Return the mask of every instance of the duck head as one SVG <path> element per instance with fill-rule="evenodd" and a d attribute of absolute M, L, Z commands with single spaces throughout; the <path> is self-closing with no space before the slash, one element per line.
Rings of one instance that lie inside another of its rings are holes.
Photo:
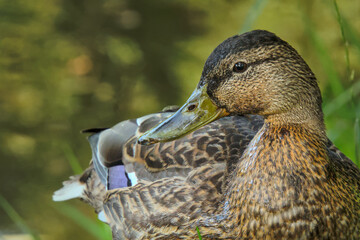
<path fill-rule="evenodd" d="M 264 116 L 265 121 L 281 124 L 302 123 L 310 123 L 321 126 L 324 122 L 321 107 L 321 96 L 316 79 L 311 70 L 294 48 L 274 34 L 263 30 L 255 30 L 241 35 L 237 35 L 227 39 L 214 49 L 206 62 L 200 80 L 195 90 L 186 103 L 171 117 L 143 135 L 138 142 L 142 144 L 150 144 L 163 141 L 173 140 L 193 131 L 202 126 L 222 117 L 230 115 L 238 115 L 255 114 Z"/>

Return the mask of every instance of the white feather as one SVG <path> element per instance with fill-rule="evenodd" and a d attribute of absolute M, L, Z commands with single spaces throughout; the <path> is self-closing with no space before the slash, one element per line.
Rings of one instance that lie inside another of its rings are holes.
<path fill-rule="evenodd" d="M 135 172 L 129 172 L 131 173 L 127 173 L 129 178 L 130 178 L 131 184 L 131 186 L 133 186 L 137 184 L 138 182 L 138 178 L 136 176 Z"/>
<path fill-rule="evenodd" d="M 53 201 L 63 201 L 75 198 L 77 198 L 81 197 L 83 193 L 85 188 L 85 184 L 82 184 L 77 181 L 67 181 L 63 183 L 65 185 L 62 188 L 54 192 L 53 196 L 52 197 Z"/>
<path fill-rule="evenodd" d="M 109 223 L 109 222 L 104 212 L 105 211 L 100 211 L 98 214 L 98 219 L 103 222 L 105 223 Z"/>

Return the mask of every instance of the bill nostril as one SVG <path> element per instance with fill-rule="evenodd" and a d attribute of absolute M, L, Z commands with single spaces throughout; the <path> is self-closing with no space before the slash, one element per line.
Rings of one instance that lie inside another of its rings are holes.
<path fill-rule="evenodd" d="M 137 142 L 139 143 L 137 144 L 146 145 L 150 145 L 155 143 L 158 141 L 156 141 L 152 138 L 150 138 L 140 137 Z"/>
<path fill-rule="evenodd" d="M 190 112 L 196 109 L 197 108 L 197 104 L 192 104 L 188 106 L 187 109 L 189 112 Z"/>

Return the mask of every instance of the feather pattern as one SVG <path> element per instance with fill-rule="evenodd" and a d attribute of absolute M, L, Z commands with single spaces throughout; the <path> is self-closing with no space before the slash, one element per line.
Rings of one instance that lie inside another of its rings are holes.
<path fill-rule="evenodd" d="M 321 96 L 315 76 L 300 55 L 287 43 L 271 32 L 257 30 L 229 38 L 217 47 L 206 61 L 200 82 L 188 101 L 174 114 L 167 112 L 149 115 L 133 120 L 124 121 L 111 128 L 88 130 L 94 134 L 88 138 L 93 152 L 92 164 L 82 177 L 75 177 L 64 184 L 64 189 L 54 194 L 56 199 L 60 200 L 79 196 L 101 211 L 101 215 L 111 226 L 114 239 L 196 239 L 198 226 L 204 239 L 360 239 L 360 171 L 353 162 L 336 148 L 326 136 L 321 105 Z M 138 141 L 145 144 L 174 139 L 178 135 L 177 140 L 151 145 L 140 145 Z M 136 177 L 136 185 L 126 187 L 130 177 Z M 141 136 L 146 131 L 161 122 L 159 126 Z M 79 188 L 76 179 L 84 186 Z M 125 184 L 123 176 L 128 180 Z"/>

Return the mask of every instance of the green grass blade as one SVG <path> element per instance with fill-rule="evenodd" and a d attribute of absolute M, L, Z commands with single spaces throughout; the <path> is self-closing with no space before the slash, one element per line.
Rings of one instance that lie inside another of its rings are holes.
<path fill-rule="evenodd" d="M 104 228 L 105 223 L 97 222 L 94 221 L 85 215 L 80 211 L 76 208 L 70 205 L 65 203 L 60 203 L 62 204 L 56 204 L 55 208 L 57 211 L 73 220 L 73 221 L 88 232 L 95 237 L 99 239 L 111 240 L 111 235 L 110 228 L 106 225 L 107 228 Z"/>
<path fill-rule="evenodd" d="M 254 0 L 254 2 L 250 8 L 244 21 L 240 31 L 240 34 L 248 31 L 252 29 L 253 25 L 256 20 L 261 14 L 263 10 L 268 2 L 268 0 Z"/>
<path fill-rule="evenodd" d="M 79 162 L 77 157 L 75 155 L 71 148 L 68 144 L 64 144 L 63 147 L 63 151 L 74 173 L 75 174 L 79 174 L 83 172 L 83 170 Z"/>
<path fill-rule="evenodd" d="M 197 232 L 199 239 L 200 240 L 202 240 L 202 237 L 200 231 L 198 227 L 196 227 Z"/>
<path fill-rule="evenodd" d="M 351 87 L 344 91 L 333 100 L 325 105 L 323 109 L 324 114 L 327 116 L 329 116 L 334 113 L 343 106 L 353 100 L 353 96 L 355 96 L 360 93 L 360 81 L 356 81 Z"/>
<path fill-rule="evenodd" d="M 353 80 L 351 78 L 352 75 L 350 69 L 350 62 L 348 45 L 349 45 L 348 41 L 345 35 L 345 29 L 342 16 L 341 14 L 336 0 L 333 0 L 335 10 L 338 22 L 340 27 L 342 39 L 344 43 L 345 51 L 346 62 L 347 74 L 349 80 Z"/>
<path fill-rule="evenodd" d="M 34 240 L 40 240 L 40 238 L 34 231 L 29 228 L 24 220 L 16 211 L 6 199 L 0 194 L 0 204 L 1 208 L 5 211 L 10 218 L 18 227 L 21 231 L 30 235 L 31 235 Z"/>
<path fill-rule="evenodd" d="M 355 139 L 355 162 L 360 168 L 360 121 L 358 116 L 355 120 L 355 124 L 354 128 L 355 134 L 354 133 Z"/>
<path fill-rule="evenodd" d="M 355 122 L 354 127 L 354 133 L 355 157 L 354 161 L 359 167 L 360 163 L 360 128 L 359 124 L 360 110 L 360 106 L 357 97 L 360 91 L 360 82 L 352 84 L 354 85 L 348 89 L 348 90 L 339 96 L 331 103 L 326 111 L 333 112 L 341 106 L 348 102 L 352 103 L 356 110 L 354 118 Z M 337 4 L 337 0 L 333 0 L 333 3 L 338 23 L 340 27 L 342 39 L 345 47 L 345 51 L 347 74 L 349 81 L 354 81 L 355 72 L 353 68 L 352 70 L 350 64 L 349 49 L 349 43 L 356 47 L 360 52 L 360 39 L 357 32 L 351 24 L 343 17 Z M 356 55 L 360 58 L 360 54 Z M 346 93 L 349 96 L 345 96 Z"/>
<path fill-rule="evenodd" d="M 343 92 L 344 88 L 343 87 L 339 76 L 328 52 L 328 51 L 324 45 L 324 41 L 320 37 L 317 32 L 314 28 L 314 25 L 306 14 L 304 9 L 301 8 L 302 17 L 307 35 L 308 35 L 312 45 L 314 46 L 318 57 L 327 76 L 329 84 L 333 94 L 336 96 Z"/>
<path fill-rule="evenodd" d="M 357 32 L 345 18 L 342 18 L 343 26 L 345 29 L 346 35 L 347 33 L 347 38 L 350 43 L 351 44 L 357 47 L 360 52 L 360 38 L 356 32 Z M 360 57 L 360 54 L 357 55 Z"/>

